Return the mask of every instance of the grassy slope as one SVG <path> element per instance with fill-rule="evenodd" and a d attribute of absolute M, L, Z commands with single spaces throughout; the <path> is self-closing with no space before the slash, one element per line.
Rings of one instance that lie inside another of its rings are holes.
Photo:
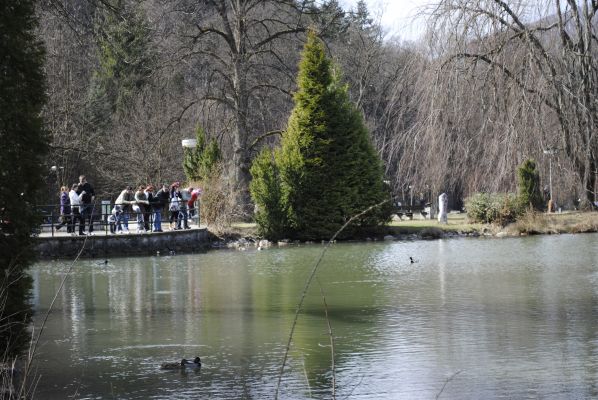
<path fill-rule="evenodd" d="M 568 212 L 560 214 L 553 214 L 537 213 L 524 216 L 517 222 L 504 227 L 469 222 L 465 214 L 449 214 L 448 224 L 439 224 L 437 220 L 412 219 L 394 220 L 388 226 L 388 233 L 396 235 L 406 235 L 413 234 L 432 237 L 440 237 L 444 232 L 467 233 L 486 233 L 495 234 L 499 232 L 504 232 L 509 235 L 534 234 L 598 232 L 598 212 Z M 233 237 L 255 237 L 257 229 L 254 223 L 234 223 L 226 236 Z"/>

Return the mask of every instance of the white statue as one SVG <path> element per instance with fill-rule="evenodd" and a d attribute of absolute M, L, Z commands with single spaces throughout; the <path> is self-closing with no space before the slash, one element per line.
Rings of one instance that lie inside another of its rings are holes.
<path fill-rule="evenodd" d="M 447 224 L 448 222 L 447 218 L 448 216 L 448 197 L 446 193 L 442 193 L 439 197 L 438 199 L 439 209 L 438 219 L 439 223 L 442 223 Z"/>

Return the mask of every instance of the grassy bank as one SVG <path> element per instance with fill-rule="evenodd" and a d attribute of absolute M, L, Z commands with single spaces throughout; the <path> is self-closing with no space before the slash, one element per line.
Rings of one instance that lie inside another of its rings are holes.
<path fill-rule="evenodd" d="M 440 224 L 435 220 L 414 219 L 393 220 L 388 226 L 388 234 L 399 236 L 416 235 L 425 238 L 439 238 L 451 233 L 462 235 L 470 234 L 475 235 L 480 234 L 506 236 L 515 236 L 533 234 L 552 234 L 598 232 L 598 212 L 579 212 L 575 211 L 558 214 L 532 213 L 527 214 L 518 221 L 505 227 L 469 222 L 466 214 L 462 213 L 449 214 L 447 224 Z M 242 237 L 257 237 L 257 229 L 255 223 L 235 223 L 226 232 L 217 236 L 232 239 Z"/>
<path fill-rule="evenodd" d="M 423 231 L 431 229 L 438 229 L 444 232 L 467 233 L 482 232 L 487 225 L 474 223 L 470 223 L 467 219 L 466 214 L 462 213 L 448 214 L 448 224 L 439 224 L 436 219 L 417 219 L 409 220 L 404 218 L 403 220 L 393 220 L 389 225 L 390 230 L 395 234 L 421 234 Z"/>
<path fill-rule="evenodd" d="M 507 234 L 513 235 L 524 234 L 551 234 L 574 233 L 598 232 L 598 212 L 568 212 L 560 214 L 530 213 L 525 215 L 516 222 L 505 227 L 504 230 Z"/>
<path fill-rule="evenodd" d="M 573 233 L 598 232 L 598 212 L 575 212 L 558 213 L 529 213 L 525 215 L 516 222 L 504 227 L 493 225 L 474 223 L 468 221 L 466 214 L 449 214 L 448 224 L 440 224 L 435 220 L 413 220 L 393 221 L 390 225 L 391 230 L 398 234 L 412 234 L 425 235 L 426 231 L 432 231 L 439 230 L 439 236 L 443 233 L 450 232 L 462 234 L 475 233 L 514 236 L 529 234 L 552 234 Z"/>

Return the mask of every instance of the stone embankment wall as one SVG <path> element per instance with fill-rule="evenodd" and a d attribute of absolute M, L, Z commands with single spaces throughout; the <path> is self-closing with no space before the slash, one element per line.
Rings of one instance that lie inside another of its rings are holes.
<path fill-rule="evenodd" d="M 154 255 L 158 252 L 164 255 L 181 252 L 187 252 L 202 251 L 210 247 L 210 237 L 207 229 L 193 229 L 187 230 L 160 233 L 144 234 L 114 235 L 98 235 L 85 237 L 80 236 L 46 237 L 38 237 L 35 247 L 39 258 L 43 259 L 64 258 L 74 258 L 86 243 L 81 257 L 107 257 L 141 255 Z"/>

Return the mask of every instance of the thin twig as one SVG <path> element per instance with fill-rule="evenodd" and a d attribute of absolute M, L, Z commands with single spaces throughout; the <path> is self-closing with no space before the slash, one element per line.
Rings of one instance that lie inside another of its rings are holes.
<path fill-rule="evenodd" d="M 336 379 L 335 360 L 334 339 L 330 321 L 326 299 L 323 288 L 319 280 L 320 279 L 315 278 L 319 286 L 321 295 L 322 296 L 325 314 L 327 324 L 331 350 L 331 360 L 332 382 L 332 399 L 335 400 L 336 398 Z"/>
<path fill-rule="evenodd" d="M 312 398 L 311 387 L 310 382 L 309 384 L 309 379 L 306 368 L 304 359 L 302 359 L 302 363 L 304 375 L 306 381 L 307 389 L 308 387 L 309 398 Z"/>
<path fill-rule="evenodd" d="M 362 374 L 358 383 L 353 386 L 351 390 L 342 400 L 345 400 L 351 397 L 356 388 L 360 386 L 365 376 L 366 375 Z"/>
<path fill-rule="evenodd" d="M 279 374 L 275 395 L 275 399 L 278 399 L 279 392 L 285 365 L 288 357 L 292 340 L 299 316 L 308 290 L 320 264 L 325 254 L 338 235 L 352 222 L 373 209 L 383 205 L 390 200 L 385 200 L 370 207 L 349 219 L 332 237 L 326 244 L 314 266 L 305 284 L 299 301 L 296 310 L 284 355 L 283 360 Z"/>
<path fill-rule="evenodd" d="M 65 273 L 57 290 L 51 302 L 45 315 L 36 338 L 32 340 L 32 344 L 30 347 L 24 374 L 24 378 L 19 391 L 19 398 L 23 396 L 23 391 L 31 366 L 34 357 L 42 334 L 50 314 L 57 299 L 65 284 L 66 280 L 69 276 L 72 270 L 74 265 L 79 259 L 85 248 L 88 236 L 86 236 L 80 249 L 75 258 Z M 95 209 L 95 203 L 92 208 L 91 214 L 92 216 Z M 90 218 L 90 224 L 94 223 Z"/>
<path fill-rule="evenodd" d="M 453 380 L 456 376 L 462 372 L 462 370 L 459 370 L 456 372 L 448 378 L 446 380 L 440 391 L 436 396 L 436 400 L 438 400 L 440 396 L 443 392 L 448 383 Z"/>

